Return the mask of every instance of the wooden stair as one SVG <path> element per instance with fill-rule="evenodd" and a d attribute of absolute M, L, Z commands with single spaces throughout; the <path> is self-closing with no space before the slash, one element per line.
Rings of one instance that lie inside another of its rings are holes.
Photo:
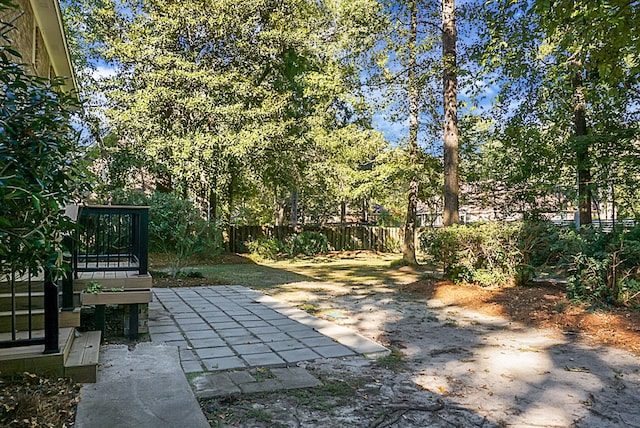
<path fill-rule="evenodd" d="M 90 331 L 81 333 L 76 332 L 70 351 L 64 363 L 64 371 L 65 377 L 70 377 L 75 381 L 81 383 L 95 383 L 97 378 L 97 371 L 101 338 L 101 332 L 97 331 Z"/>
<path fill-rule="evenodd" d="M 101 337 L 101 332 L 95 331 L 80 333 L 76 332 L 75 328 L 61 328 L 59 335 L 60 352 L 51 354 L 43 354 L 44 345 L 35 345 L 0 349 L 0 375 L 7 375 L 26 372 L 44 375 L 62 377 L 69 377 L 77 382 L 84 383 L 96 382 L 99 353 Z"/>

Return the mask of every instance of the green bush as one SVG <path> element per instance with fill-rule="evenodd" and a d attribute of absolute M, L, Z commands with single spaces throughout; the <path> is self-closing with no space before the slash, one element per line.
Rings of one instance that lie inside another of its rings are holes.
<path fill-rule="evenodd" d="M 493 285 L 503 285 L 517 279 L 518 269 L 522 266 L 523 252 L 518 243 L 518 237 L 523 223 L 508 223 L 490 222 L 465 226 L 461 225 L 455 225 L 447 228 L 427 230 L 420 238 L 422 250 L 433 258 L 435 262 L 442 262 L 446 277 L 455 282 L 465 282 L 476 283 L 484 286 Z"/>
<path fill-rule="evenodd" d="M 174 194 L 155 192 L 149 200 L 149 226 L 150 250 L 167 254 L 169 263 L 171 277 L 176 277 L 180 272 L 190 257 L 207 252 L 209 256 L 220 254 L 223 248 L 221 228 L 217 223 L 207 221 L 203 219 L 198 209 L 188 200 Z"/>
<path fill-rule="evenodd" d="M 571 248 L 564 263 L 569 273 L 567 290 L 569 298 L 578 301 L 598 302 L 607 304 L 630 305 L 637 305 L 640 301 L 640 269 L 639 265 L 640 257 L 640 225 L 629 231 L 615 231 L 611 233 L 606 233 L 594 228 L 585 228 L 581 233 L 567 234 L 565 241 L 565 248 Z"/>
<path fill-rule="evenodd" d="M 297 255 L 313 256 L 331 251 L 331 247 L 326 236 L 320 232 L 308 231 L 304 231 L 300 233 L 291 235 L 286 241 L 285 248 L 288 255 L 292 257 L 299 256 Z"/>
<path fill-rule="evenodd" d="M 0 242 L 0 278 L 13 272 L 24 273 L 28 268 L 49 267 L 62 273 L 62 236 L 73 228 L 73 224 L 64 215 L 64 206 L 73 200 L 74 194 L 82 189 L 85 183 L 78 143 L 79 134 L 72 126 L 72 117 L 78 104 L 74 98 L 60 90 L 62 79 L 52 80 L 29 75 L 26 67 L 18 63 L 20 54 L 10 46 L 13 28 L 9 18 L 15 15 L 11 2 L 0 0 Z"/>
<path fill-rule="evenodd" d="M 254 240 L 245 242 L 246 247 L 250 253 L 263 259 L 276 260 L 280 254 L 284 251 L 282 243 L 277 239 L 263 236 Z"/>
<path fill-rule="evenodd" d="M 428 230 L 421 237 L 421 248 L 437 262 L 442 262 L 446 277 L 455 282 L 470 282 L 482 285 L 515 283 L 521 285 L 528 283 L 533 277 L 537 269 L 546 265 L 565 270 L 568 274 L 567 294 L 572 300 L 628 305 L 640 304 L 640 226 L 626 232 L 616 231 L 607 234 L 596 228 L 588 227 L 578 231 L 571 228 L 558 227 L 549 222 L 521 222 L 505 223 L 493 222 L 487 223 Z"/>

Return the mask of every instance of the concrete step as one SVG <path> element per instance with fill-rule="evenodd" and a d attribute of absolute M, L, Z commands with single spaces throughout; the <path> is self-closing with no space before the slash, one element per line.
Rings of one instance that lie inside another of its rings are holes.
<path fill-rule="evenodd" d="M 97 331 L 92 331 L 80 333 L 76 331 L 74 339 L 69 353 L 65 360 L 64 367 L 65 376 L 71 378 L 75 381 L 81 383 L 95 383 L 97 378 L 97 371 L 101 338 L 101 332 Z"/>

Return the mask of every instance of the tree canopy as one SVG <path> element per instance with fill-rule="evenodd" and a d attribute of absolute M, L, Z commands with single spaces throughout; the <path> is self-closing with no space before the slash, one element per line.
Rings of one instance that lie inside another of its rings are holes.
<path fill-rule="evenodd" d="M 453 7 L 453 2 L 362 0 L 345 1 L 263 0 L 249 2 L 194 0 L 188 6 L 168 0 L 68 0 L 64 3 L 74 51 L 79 60 L 93 114 L 96 162 L 105 190 L 128 187 L 174 192 L 192 198 L 211 217 L 235 224 L 366 220 L 375 202 L 407 219 L 406 201 L 436 218 L 444 213 L 443 192 L 453 201 L 459 197 L 462 211 L 487 210 L 499 216 L 556 217 L 579 208 L 582 224 L 594 217 L 638 216 L 640 207 L 635 185 L 640 177 L 638 132 L 639 72 L 638 1 L 468 1 Z M 458 122 L 460 165 L 445 166 L 443 126 Z M 382 116 L 386 124 L 397 122 L 402 132 L 395 139 L 376 131 Z M 443 77 L 459 94 L 443 106 Z M 459 170 L 460 188 L 444 178 Z M 457 219 L 450 204 L 446 223 Z M 94 78 L 105 70 L 107 77 Z"/>

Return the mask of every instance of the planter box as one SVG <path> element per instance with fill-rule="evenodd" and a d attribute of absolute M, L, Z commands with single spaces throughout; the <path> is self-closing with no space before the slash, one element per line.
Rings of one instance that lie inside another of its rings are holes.
<path fill-rule="evenodd" d="M 81 301 L 82 305 L 113 305 L 120 304 L 124 305 L 148 303 L 151 302 L 151 289 L 126 289 L 122 291 L 111 291 L 107 290 L 96 293 L 81 293 Z"/>

